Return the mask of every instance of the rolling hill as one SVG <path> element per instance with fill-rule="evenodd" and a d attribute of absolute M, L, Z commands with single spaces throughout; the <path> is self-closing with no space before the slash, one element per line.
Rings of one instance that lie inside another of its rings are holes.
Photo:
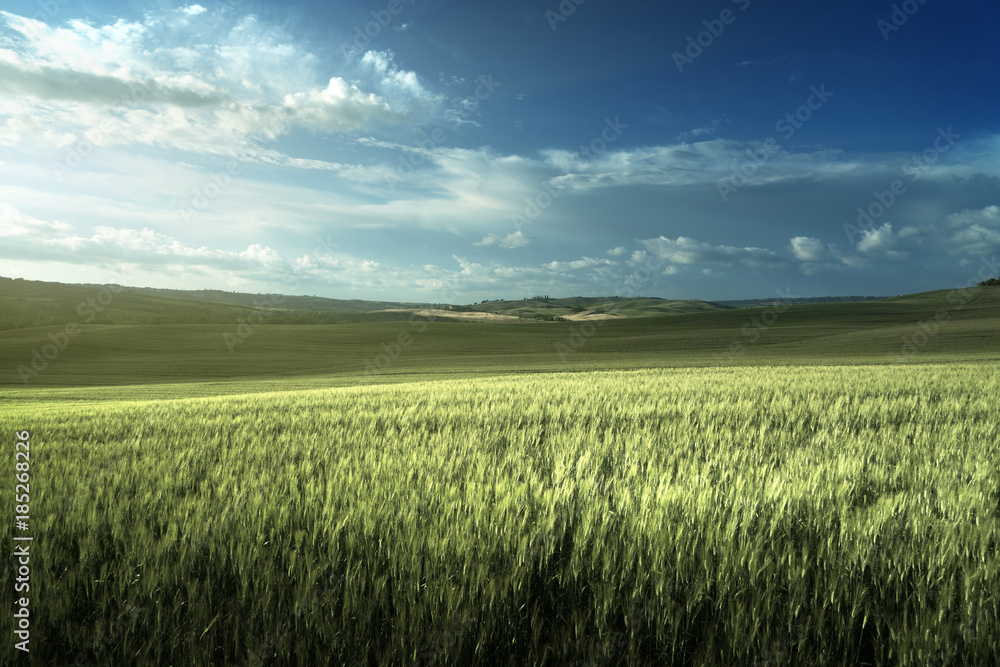
<path fill-rule="evenodd" d="M 251 391 L 265 391 L 269 381 L 295 381 L 306 385 L 353 384 L 504 373 L 697 366 L 883 363 L 1000 359 L 1000 288 L 986 287 L 964 291 L 944 290 L 864 303 L 828 303 L 699 312 L 583 322 L 541 322 L 524 319 L 495 322 L 427 320 L 400 313 L 390 321 L 300 325 L 248 320 L 243 307 L 179 300 L 170 303 L 185 317 L 185 304 L 198 316 L 217 320 L 203 323 L 99 323 L 73 318 L 57 323 L 0 331 L 0 384 L 11 386 L 117 385 L 255 380 L 263 382 Z M 126 301 L 127 292 L 114 300 L 123 314 L 138 306 L 167 308 L 164 301 Z M 73 336 L 65 331 L 68 323 L 79 327 Z"/>
<path fill-rule="evenodd" d="M 468 319 L 467 313 L 491 313 L 526 319 L 553 320 L 562 317 L 573 319 L 612 317 L 638 317 L 716 310 L 722 307 L 698 301 L 611 297 L 591 298 L 577 297 L 544 301 L 495 301 L 466 306 L 439 304 L 330 299 L 322 297 L 240 293 L 215 290 L 192 291 L 89 284 L 67 284 L 0 277 L 0 331 L 20 328 L 63 324 L 72 321 L 84 321 L 89 324 L 223 324 L 254 315 L 264 317 L 269 324 L 311 324 L 408 320 L 413 313 L 435 309 L 432 319 L 447 318 L 449 310 L 461 319 Z"/>

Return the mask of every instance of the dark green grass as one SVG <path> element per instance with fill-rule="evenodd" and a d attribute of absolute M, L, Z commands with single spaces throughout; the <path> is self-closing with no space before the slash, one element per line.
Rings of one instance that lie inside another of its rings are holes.
<path fill-rule="evenodd" d="M 723 309 L 723 307 L 698 300 L 678 300 L 637 297 L 567 297 L 542 300 L 489 301 L 471 306 L 470 310 L 505 314 L 530 319 L 540 316 L 560 317 L 587 311 L 603 312 L 623 318 L 650 317 L 688 313 L 710 312 Z"/>
<path fill-rule="evenodd" d="M 60 325 L 69 322 L 96 324 L 225 324 L 250 315 L 265 317 L 269 323 L 294 324 L 315 324 L 341 322 L 377 322 L 409 319 L 410 312 L 382 312 L 391 309 L 418 309 L 435 306 L 431 304 L 334 299 L 311 296 L 286 296 L 202 290 L 194 291 L 125 287 L 114 285 L 68 284 L 10 279 L 0 276 L 0 331 L 38 326 Z M 498 312 L 530 319 L 540 315 L 555 317 L 592 309 L 614 312 L 618 317 L 638 317 L 714 310 L 720 307 L 705 302 L 670 300 L 654 298 L 573 298 L 546 301 L 507 301 L 455 307 L 465 311 Z"/>
<path fill-rule="evenodd" d="M 404 315 L 388 313 L 373 316 L 365 313 L 378 309 L 418 307 L 422 304 L 329 299 L 320 297 L 269 295 L 224 292 L 216 290 L 188 291 L 87 284 L 70 284 L 18 280 L 0 277 L 0 331 L 37 326 L 63 325 L 69 322 L 101 324 L 227 323 L 254 313 L 265 315 L 270 322 L 295 323 L 321 323 L 337 321 L 401 319 Z"/>
<path fill-rule="evenodd" d="M 87 386 L 206 381 L 324 378 L 335 384 L 382 382 L 419 377 L 449 377 L 516 372 L 571 371 L 720 365 L 886 363 L 916 361 L 974 361 L 1000 358 L 1000 288 L 983 288 L 960 293 L 941 291 L 876 302 L 797 305 L 783 311 L 761 308 L 594 322 L 425 322 L 421 320 L 325 325 L 275 325 L 266 323 L 240 330 L 240 323 L 192 325 L 81 325 L 81 331 L 36 374 L 28 374 L 26 383 L 18 371 L 31 368 L 34 350 L 41 355 L 65 327 L 52 325 L 0 332 L 0 387 Z M 921 334 L 920 322 L 933 321 L 939 312 L 945 317 L 932 335 Z"/>

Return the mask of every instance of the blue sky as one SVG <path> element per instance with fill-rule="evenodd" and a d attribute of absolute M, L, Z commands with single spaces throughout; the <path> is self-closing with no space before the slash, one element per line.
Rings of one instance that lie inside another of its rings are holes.
<path fill-rule="evenodd" d="M 439 0 L 275 3 L 241 0 L 196 4 L 43 0 L 6 2 L 0 16 L 0 275 L 31 279 L 453 303 L 534 295 L 634 295 L 711 299 L 862 294 L 887 295 L 946 288 L 1000 273 L 993 258 L 1000 248 L 1000 42 L 994 36 L 1000 10 L 997 0 L 815 3 L 744 0 L 650 3 L 585 0 L 487 3 Z"/>

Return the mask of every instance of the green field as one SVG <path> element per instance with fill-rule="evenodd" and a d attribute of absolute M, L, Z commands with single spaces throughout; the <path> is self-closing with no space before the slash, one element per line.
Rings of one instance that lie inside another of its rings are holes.
<path fill-rule="evenodd" d="M 206 324 L 98 324 L 72 318 L 64 322 L 79 325 L 79 333 L 69 338 L 63 324 L 0 331 L 0 386 L 25 387 L 140 384 L 243 379 L 282 381 L 321 386 L 529 372 L 544 372 L 733 365 L 776 365 L 988 361 L 1000 358 L 1000 288 L 981 288 L 960 292 L 940 291 L 874 302 L 795 305 L 781 312 L 766 307 L 591 322 L 430 322 L 408 315 L 400 321 L 302 325 L 270 323 L 266 317 L 256 320 L 248 313 Z M 52 359 L 44 358 L 45 346 L 57 346 L 59 335 L 66 335 L 64 349 L 49 348 Z M 935 334 L 922 334 L 921 321 L 938 326 Z M 934 322 L 937 313 L 943 313 L 947 321 Z"/>
<path fill-rule="evenodd" d="M 515 301 L 486 301 L 469 307 L 470 310 L 514 315 L 528 319 L 543 317 L 562 317 L 584 312 L 606 313 L 618 317 L 633 318 L 716 311 L 724 308 L 706 302 L 686 300 L 671 300 L 655 298 L 636 298 L 618 297 L 604 298 L 570 297 L 554 299 L 527 299 Z"/>
<path fill-rule="evenodd" d="M 730 310 L 587 323 L 402 321 L 344 324 L 253 324 L 230 350 L 237 320 L 189 324 L 80 324 L 59 350 L 59 333 L 76 320 L 0 331 L 0 424 L 13 448 L 14 431 L 31 431 L 32 664 L 195 665 L 787 665 L 995 665 L 1000 657 L 1000 422 L 998 415 L 1000 289 L 987 288 L 867 302 Z M 56 352 L 36 373 L 19 374 L 47 344 Z M 13 588 L 14 568 L 4 568 L 4 587 Z"/>

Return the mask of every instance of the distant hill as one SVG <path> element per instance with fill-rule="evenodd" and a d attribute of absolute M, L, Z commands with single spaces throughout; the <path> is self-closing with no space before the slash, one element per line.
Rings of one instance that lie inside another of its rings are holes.
<path fill-rule="evenodd" d="M 75 316 L 53 325 L 0 331 L 0 394 L 4 385 L 54 386 L 208 382 L 234 379 L 315 382 L 320 386 L 507 373 L 737 365 L 947 363 L 981 360 L 1000 361 L 1000 287 L 971 291 L 945 290 L 859 303 L 818 303 L 793 305 L 785 309 L 718 309 L 658 316 L 617 318 L 590 323 L 491 318 L 465 325 L 442 318 L 430 323 L 410 321 L 411 314 L 379 311 L 336 316 L 357 318 L 357 324 L 272 325 L 269 319 L 241 334 L 236 318 L 205 324 L 150 324 L 129 326 L 88 323 Z M 76 322 L 81 328 L 65 351 L 55 351 L 63 325 Z M 247 309 L 227 311 L 216 304 L 199 304 L 220 309 L 214 313 L 246 316 Z M 113 303 L 126 305 L 137 295 L 122 294 Z M 899 390 L 906 392 L 905 376 L 901 376 Z M 7 299 L 6 285 L 0 285 L 0 293 Z M 199 301 L 179 301 L 191 308 Z M 280 388 L 288 385 L 270 383 L 262 386 Z"/>
<path fill-rule="evenodd" d="M 345 300 L 311 296 L 291 296 L 229 292 L 218 290 L 182 290 L 48 282 L 0 277 L 0 330 L 64 324 L 71 322 L 94 324 L 202 324 L 229 323 L 250 315 L 263 315 L 269 324 L 319 324 L 407 320 L 416 312 L 435 311 L 428 319 L 447 319 L 446 312 L 453 312 L 456 319 L 466 320 L 474 313 L 492 313 L 529 320 L 615 319 L 713 311 L 723 307 L 700 301 L 669 300 L 660 298 L 580 297 L 510 301 L 490 301 L 466 305 Z"/>
<path fill-rule="evenodd" d="M 513 315 L 521 318 L 547 320 L 561 318 L 570 320 L 579 319 L 609 319 L 647 317 L 719 310 L 720 306 L 700 301 L 672 300 L 653 297 L 577 297 L 560 298 L 538 298 L 519 300 L 492 300 L 461 307 L 473 311 Z"/>
<path fill-rule="evenodd" d="M 116 324 L 207 324 L 232 322 L 251 313 L 261 313 L 272 324 L 301 324 L 364 321 L 398 320 L 407 317 L 405 313 L 381 314 L 371 313 L 378 310 L 425 307 L 429 304 L 330 299 L 311 296 L 290 296 L 242 293 L 208 290 L 194 291 L 85 284 L 67 284 L 0 277 L 0 330 L 69 323 Z"/>
<path fill-rule="evenodd" d="M 552 298 L 542 296 L 518 300 L 492 300 L 464 305 L 346 300 L 312 296 L 291 296 L 229 292 L 218 290 L 183 290 L 32 281 L 0 277 L 0 330 L 6 330 L 71 323 L 129 325 L 169 324 L 227 324 L 249 317 L 272 324 L 319 324 L 406 321 L 416 313 L 431 320 L 482 321 L 570 321 L 648 318 L 669 315 L 690 315 L 773 305 L 778 299 L 753 299 L 713 302 L 645 297 L 574 297 Z M 785 300 L 787 304 L 826 304 L 873 301 L 888 298 L 872 296 L 797 298 Z"/>
<path fill-rule="evenodd" d="M 853 303 L 873 301 L 891 298 L 884 296 L 834 296 L 830 297 L 814 297 L 782 299 L 781 302 L 788 305 L 822 303 Z M 730 308 L 748 308 L 773 305 L 779 302 L 779 298 L 730 300 L 709 302 L 715 305 Z"/>

